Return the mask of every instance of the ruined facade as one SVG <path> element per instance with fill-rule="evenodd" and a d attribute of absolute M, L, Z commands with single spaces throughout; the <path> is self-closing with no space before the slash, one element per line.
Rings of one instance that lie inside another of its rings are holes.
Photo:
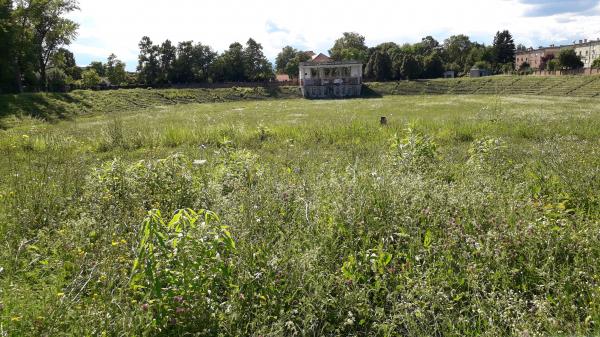
<path fill-rule="evenodd" d="M 361 62 L 355 61 L 334 61 L 322 53 L 313 57 L 311 61 L 301 63 L 299 77 L 303 95 L 307 98 L 339 98 L 360 96 L 362 88 L 362 76 L 363 66 Z"/>

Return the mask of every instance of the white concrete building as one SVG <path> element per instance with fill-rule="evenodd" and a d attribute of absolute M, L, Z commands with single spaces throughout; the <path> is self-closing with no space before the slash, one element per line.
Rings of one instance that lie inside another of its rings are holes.
<path fill-rule="evenodd" d="M 574 44 L 573 47 L 577 55 L 579 55 L 581 59 L 584 64 L 584 68 L 590 68 L 596 59 L 600 58 L 600 40 L 591 41 L 585 40 L 580 40 L 579 43 Z"/>
<path fill-rule="evenodd" d="M 336 98 L 360 96 L 362 88 L 362 78 L 363 66 L 361 62 L 355 61 L 334 61 L 324 54 L 320 54 L 313 57 L 311 61 L 301 63 L 299 77 L 303 95 L 307 98 Z"/>

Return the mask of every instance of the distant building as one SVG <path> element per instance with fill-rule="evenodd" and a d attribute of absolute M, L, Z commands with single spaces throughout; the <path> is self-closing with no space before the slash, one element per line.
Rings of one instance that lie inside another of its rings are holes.
<path fill-rule="evenodd" d="M 489 76 L 490 74 L 488 70 L 484 69 L 476 68 L 472 68 L 470 71 L 470 77 L 480 77 Z"/>
<path fill-rule="evenodd" d="M 550 55 L 555 55 L 557 58 L 561 48 L 551 45 L 550 47 L 544 48 L 541 47 L 537 49 L 529 48 L 523 51 L 517 51 L 515 58 L 515 63 L 516 69 L 520 69 L 523 64 L 526 63 L 533 69 L 539 69 L 542 64 L 542 59 Z"/>
<path fill-rule="evenodd" d="M 286 82 L 291 81 L 291 78 L 286 74 L 277 74 L 276 77 L 277 82 Z"/>
<path fill-rule="evenodd" d="M 443 75 L 444 75 L 444 78 L 455 78 L 456 74 L 455 71 L 445 71 Z"/>
<path fill-rule="evenodd" d="M 303 95 L 307 98 L 338 98 L 360 96 L 362 88 L 362 63 L 358 61 L 334 61 L 322 53 L 318 55 L 313 55 L 312 60 L 300 63 L 300 70 L 299 77 Z"/>
<path fill-rule="evenodd" d="M 575 51 L 576 53 L 581 59 L 584 64 L 584 68 L 591 68 L 592 64 L 596 59 L 600 58 L 600 40 L 590 41 L 586 40 L 579 40 L 579 43 L 575 43 L 571 46 Z"/>

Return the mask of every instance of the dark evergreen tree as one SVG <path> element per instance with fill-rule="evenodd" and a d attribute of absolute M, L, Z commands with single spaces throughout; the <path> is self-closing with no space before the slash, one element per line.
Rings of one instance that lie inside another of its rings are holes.
<path fill-rule="evenodd" d="M 499 64 L 514 64 L 515 60 L 516 49 L 514 41 L 512 36 L 508 30 L 505 30 L 497 33 L 494 39 L 493 47 L 494 53 L 494 61 Z"/>

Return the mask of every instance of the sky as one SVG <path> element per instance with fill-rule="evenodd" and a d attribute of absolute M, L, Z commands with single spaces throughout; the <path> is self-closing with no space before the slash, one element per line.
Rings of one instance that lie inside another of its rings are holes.
<path fill-rule="evenodd" d="M 366 37 L 367 46 L 375 46 L 381 42 L 416 43 L 429 34 L 441 42 L 451 35 L 466 34 L 474 41 L 491 44 L 496 31 L 507 29 L 512 33 L 516 43 L 534 47 L 552 44 L 568 44 L 575 40 L 600 38 L 600 0 L 369 0 L 292 1 L 288 0 L 221 0 L 215 1 L 188 0 L 80 0 L 80 10 L 68 15 L 80 25 L 78 39 L 70 46 L 79 65 L 86 65 L 93 61 L 104 61 L 113 52 L 127 64 L 127 70 L 136 70 L 138 50 L 137 44 L 143 36 L 149 36 L 156 44 L 168 39 L 175 43 L 190 40 L 207 44 L 220 53 L 234 42 L 244 43 L 251 37 L 262 44 L 265 55 L 272 61 L 285 45 L 290 45 L 298 49 L 326 53 L 343 32 L 357 32 Z"/>

